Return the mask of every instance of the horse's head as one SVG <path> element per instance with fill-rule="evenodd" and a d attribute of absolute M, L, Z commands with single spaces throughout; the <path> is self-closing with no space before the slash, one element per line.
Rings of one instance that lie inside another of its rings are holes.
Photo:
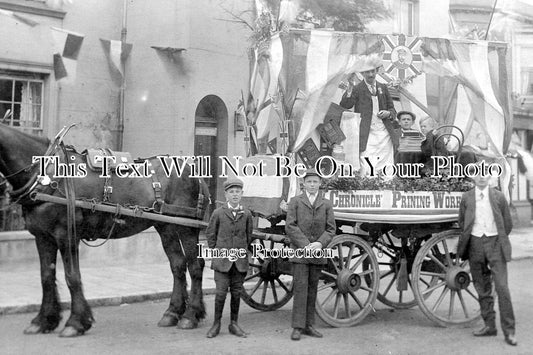
<path fill-rule="evenodd" d="M 48 139 L 24 133 L 4 124 L 0 124 L 0 171 L 8 180 L 15 190 L 20 188 L 26 184 L 33 176 L 33 172 L 30 168 L 32 164 L 33 156 L 43 155 L 50 143 Z"/>

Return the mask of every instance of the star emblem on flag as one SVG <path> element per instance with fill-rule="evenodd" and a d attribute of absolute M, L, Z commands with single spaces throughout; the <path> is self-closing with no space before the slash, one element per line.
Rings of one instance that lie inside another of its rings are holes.
<path fill-rule="evenodd" d="M 422 58 L 420 52 L 420 45 L 423 43 L 419 37 L 407 37 L 402 34 L 398 35 L 389 35 L 383 36 L 382 41 L 385 47 L 385 50 L 383 56 L 385 71 L 384 75 L 391 79 L 398 78 L 403 81 L 405 79 L 409 77 L 420 75 L 421 73 Z"/>

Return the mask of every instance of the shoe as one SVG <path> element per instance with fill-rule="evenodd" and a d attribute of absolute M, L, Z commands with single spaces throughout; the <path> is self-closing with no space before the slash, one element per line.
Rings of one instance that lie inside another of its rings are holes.
<path fill-rule="evenodd" d="M 211 338 L 215 337 L 219 334 L 221 325 L 220 321 L 215 321 L 212 326 L 208 332 L 206 336 L 207 338 Z"/>
<path fill-rule="evenodd" d="M 302 331 L 300 328 L 294 328 L 292 333 L 291 335 L 291 339 L 296 341 L 301 339 L 301 335 Z"/>
<path fill-rule="evenodd" d="M 487 327 L 489 326 L 484 326 L 484 327 L 480 329 L 473 332 L 473 335 L 478 337 L 487 336 L 495 336 L 497 335 L 497 331 L 495 328 Z"/>
<path fill-rule="evenodd" d="M 309 326 L 303 330 L 303 334 L 314 337 L 321 338 L 324 336 L 319 332 L 312 326 L 311 325 Z"/>
<path fill-rule="evenodd" d="M 515 336 L 514 334 L 510 334 L 505 336 L 505 342 L 510 345 L 515 346 L 517 345 L 517 341 Z"/>
<path fill-rule="evenodd" d="M 229 332 L 234 335 L 245 338 L 247 337 L 247 334 L 238 326 L 237 322 L 233 321 L 232 321 L 230 325 L 228 327 Z"/>

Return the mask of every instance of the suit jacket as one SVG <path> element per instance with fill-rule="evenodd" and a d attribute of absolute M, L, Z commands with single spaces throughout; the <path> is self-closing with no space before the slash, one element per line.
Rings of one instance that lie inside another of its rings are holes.
<path fill-rule="evenodd" d="M 509 209 L 508 203 L 503 193 L 493 188 L 489 188 L 489 199 L 498 233 L 498 244 L 501 248 L 502 254 L 507 262 L 511 261 L 511 244 L 508 236 L 512 229 L 512 220 Z M 469 245 L 471 234 L 475 219 L 476 203 L 475 188 L 464 193 L 460 204 L 459 215 L 459 224 L 462 230 L 458 245 L 457 252 L 458 256 L 464 260 L 468 259 L 469 251 Z"/>
<path fill-rule="evenodd" d="M 321 243 L 323 248 L 327 247 L 332 239 L 336 232 L 336 227 L 332 204 L 329 200 L 323 198 L 321 192 L 317 196 L 314 205 L 311 205 L 306 193 L 294 197 L 290 200 L 287 213 L 285 230 L 291 242 L 292 249 L 303 248 L 313 242 L 317 241 Z M 328 259 L 322 258 L 292 258 L 291 262 L 313 264 L 326 264 Z"/>
<path fill-rule="evenodd" d="M 209 248 L 240 248 L 247 249 L 252 241 L 253 222 L 251 212 L 246 209 L 240 210 L 234 218 L 231 208 L 230 210 L 226 204 L 216 209 L 213 213 L 210 219 L 209 224 L 206 230 L 206 235 Z M 217 271 L 224 272 L 228 272 L 234 262 L 231 261 L 227 258 L 212 258 L 211 268 Z M 235 262 L 237 269 L 241 272 L 248 272 L 248 257 L 237 259 Z"/>
<path fill-rule="evenodd" d="M 347 98 L 347 91 L 343 96 L 340 103 L 341 106 L 347 109 L 354 107 L 354 112 L 361 114 L 361 120 L 359 134 L 359 151 L 363 153 L 366 149 L 373 113 L 372 96 L 365 81 L 363 80 L 353 88 L 351 96 Z M 391 97 L 386 85 L 378 82 L 376 82 L 376 87 L 379 106 L 379 110 L 387 110 L 391 112 L 391 116 L 387 119 L 383 119 L 384 124 L 391 137 L 393 136 L 393 129 L 398 127 L 398 124 L 396 120 L 396 111 Z"/>

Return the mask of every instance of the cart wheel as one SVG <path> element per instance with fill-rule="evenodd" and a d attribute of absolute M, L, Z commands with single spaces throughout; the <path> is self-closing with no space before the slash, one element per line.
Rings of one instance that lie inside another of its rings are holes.
<path fill-rule="evenodd" d="M 460 261 L 456 254 L 457 243 L 459 238 L 459 230 L 450 230 L 436 234 L 422 246 L 415 259 L 413 267 L 414 293 L 420 308 L 425 315 L 440 326 L 469 325 L 476 322 L 480 317 L 480 309 L 477 296 L 471 279 L 468 261 Z M 430 285 L 422 278 L 426 276 L 438 277 L 436 283 Z"/>
<path fill-rule="evenodd" d="M 360 237 L 352 235 L 338 235 L 327 248 L 332 249 L 334 257 L 328 260 L 327 269 L 322 271 L 323 275 L 319 284 L 316 305 L 316 312 L 323 321 L 331 326 L 338 327 L 352 326 L 362 321 L 373 308 L 379 290 L 379 265 L 370 245 Z M 370 283 L 362 282 L 365 277 L 369 277 Z M 363 263 L 369 261 L 367 267 L 363 269 Z"/>
<path fill-rule="evenodd" d="M 403 269 L 401 260 L 402 250 L 401 239 L 392 236 L 386 232 L 383 237 L 377 241 L 373 246 L 378 260 L 380 276 L 380 287 L 377 299 L 384 304 L 395 309 L 408 309 L 417 305 L 413 289 L 412 267 L 416 251 L 420 250 L 420 246 L 425 240 L 419 237 L 414 241 L 414 245 L 404 248 L 404 265 Z M 428 284 L 436 284 L 437 278 L 433 276 L 423 276 Z M 366 259 L 363 263 L 363 269 L 366 270 L 371 263 Z M 371 285 L 372 279 L 368 275 L 364 277 L 367 285 Z M 398 281 L 405 277 L 405 282 Z"/>
<path fill-rule="evenodd" d="M 263 311 L 273 311 L 283 306 L 291 299 L 293 286 L 291 264 L 287 258 L 264 258 L 258 255 L 258 258 L 251 258 L 249 272 L 245 279 L 244 289 L 241 297 L 247 305 L 255 309 Z M 287 247 L 282 243 L 275 242 L 271 240 L 265 241 L 257 238 L 254 242 L 260 244 L 266 249 L 281 249 Z"/>

